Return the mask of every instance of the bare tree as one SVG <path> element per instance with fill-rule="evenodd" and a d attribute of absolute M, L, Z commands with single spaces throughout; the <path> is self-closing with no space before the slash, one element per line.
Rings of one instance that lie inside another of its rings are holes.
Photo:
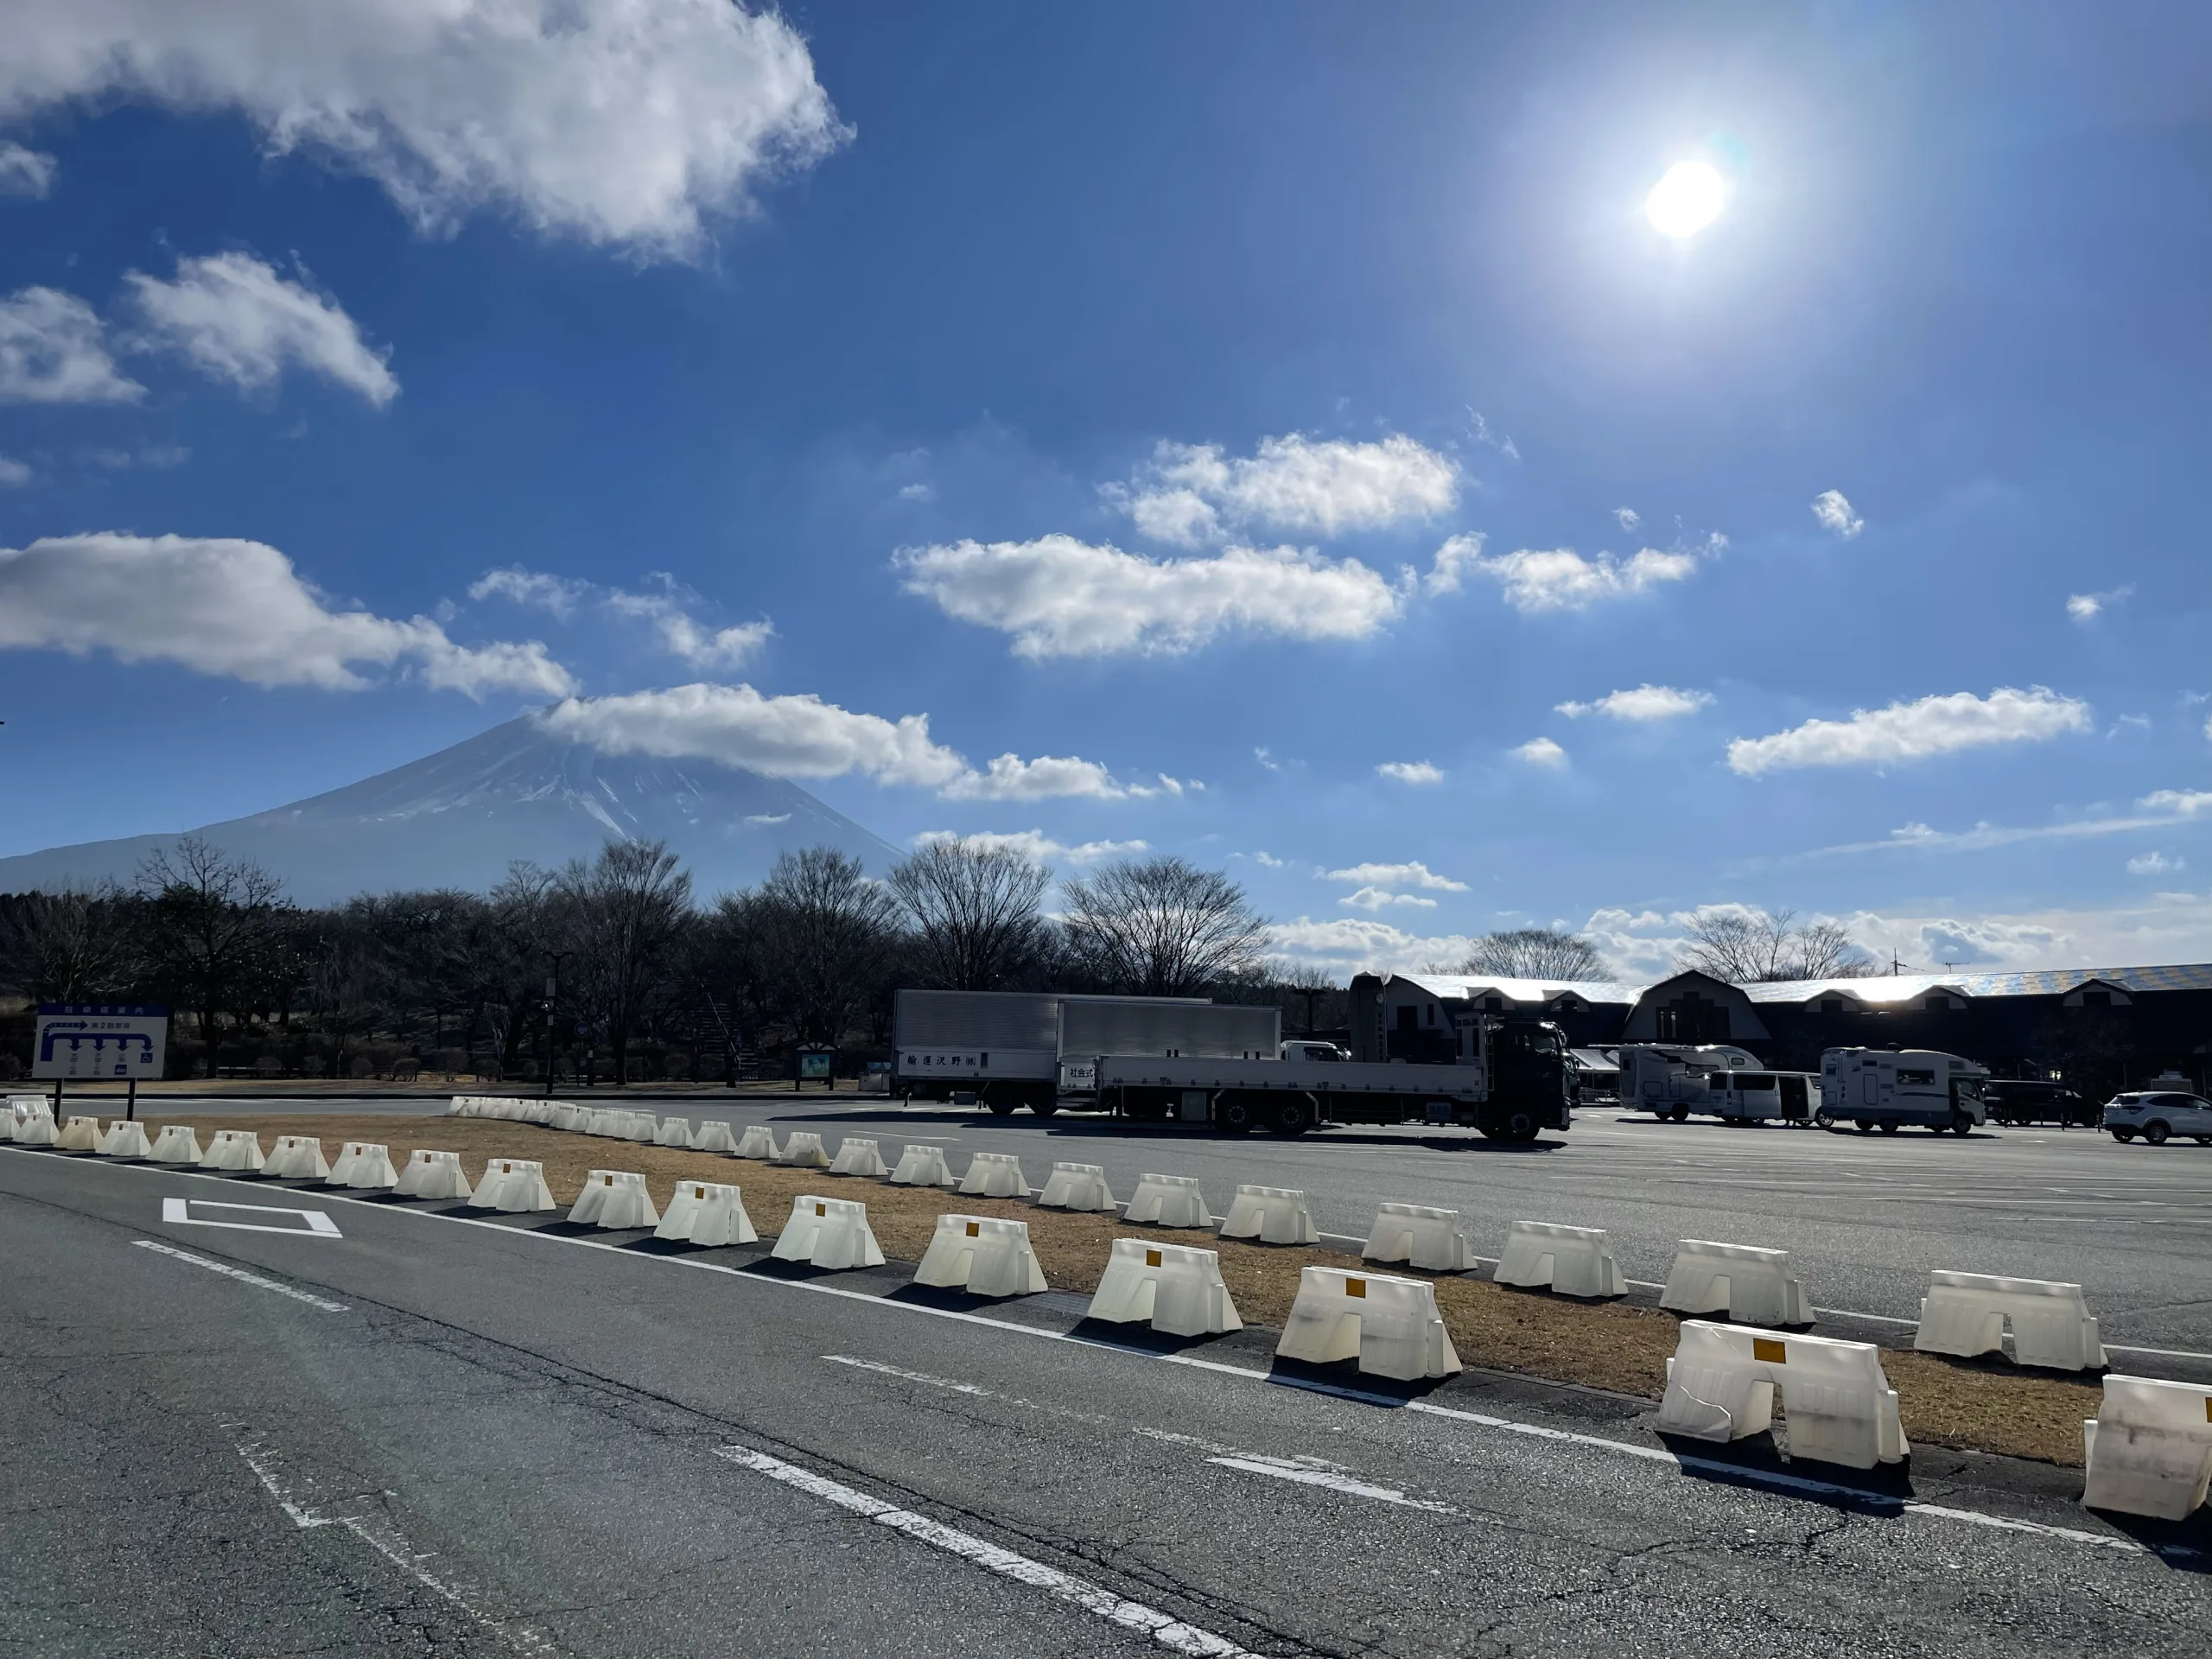
<path fill-rule="evenodd" d="M 1045 928 L 1039 904 L 1053 875 L 1050 868 L 1012 849 L 948 839 L 932 842 L 891 869 L 887 885 L 916 925 L 915 948 L 922 974 L 932 983 L 952 990 L 988 990 L 999 988 L 1038 956 Z"/>
<path fill-rule="evenodd" d="M 817 847 L 783 854 L 758 893 L 736 901 L 760 965 L 765 971 L 770 991 L 800 1039 L 836 1044 L 887 986 L 899 938 L 899 903 L 884 886 L 867 878 L 860 861 L 832 848 Z"/>
<path fill-rule="evenodd" d="M 292 910 L 278 877 L 247 859 L 232 860 L 199 837 L 186 836 L 170 849 L 156 849 L 140 866 L 137 882 L 151 912 L 155 978 L 194 1010 L 198 1020 L 208 1077 L 217 1076 L 222 1020 L 266 1006 L 265 993 L 289 940 Z"/>
<path fill-rule="evenodd" d="M 1785 909 L 1776 912 L 1730 909 L 1700 913 L 1692 925 L 1683 965 L 1732 983 L 1770 982 L 1815 978 L 1861 976 L 1872 971 L 1872 963 L 1840 925 L 1831 921 L 1793 926 L 1796 911 Z"/>
<path fill-rule="evenodd" d="M 1268 934 L 1268 923 L 1250 906 L 1242 889 L 1220 872 L 1201 870 L 1178 856 L 1163 855 L 1147 860 L 1126 860 L 1107 866 L 1092 877 L 1064 883 L 1068 908 L 1065 921 L 1072 942 L 1103 982 L 1136 994 L 1164 995 L 1199 995 L 1224 978 L 1255 975 Z"/>
<path fill-rule="evenodd" d="M 87 888 L 67 887 L 57 893 L 31 892 L 12 898 L 0 912 L 0 982 L 35 1001 L 80 1002 L 118 992 L 135 977 L 137 951 L 130 912 L 135 900 L 112 881 Z"/>
<path fill-rule="evenodd" d="M 560 890 L 571 912 L 584 995 L 604 1027 L 613 1061 L 616 1084 L 626 1084 L 629 1042 L 671 976 L 670 950 L 690 911 L 691 879 L 664 842 L 608 842 L 592 865 L 573 860 L 560 879 Z"/>
<path fill-rule="evenodd" d="M 1493 931 L 1478 939 L 1459 969 L 1460 973 L 1532 980 L 1593 981 L 1607 978 L 1608 968 L 1594 945 L 1585 938 L 1557 929 L 1536 927 Z"/>

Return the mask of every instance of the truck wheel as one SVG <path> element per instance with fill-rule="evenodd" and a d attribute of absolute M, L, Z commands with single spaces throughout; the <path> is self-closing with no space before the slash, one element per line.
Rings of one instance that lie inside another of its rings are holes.
<path fill-rule="evenodd" d="M 990 1096 L 986 1096 L 982 1102 L 995 1116 L 1011 1116 L 1016 1109 L 1018 1103 L 1013 1100 Z"/>
<path fill-rule="evenodd" d="M 1893 1135 L 1898 1132 L 1900 1125 L 1897 1120 L 1885 1120 L 1880 1122 L 1879 1128 L 1885 1135 Z"/>
<path fill-rule="evenodd" d="M 1690 1114 L 1689 1108 L 1685 1103 L 1675 1105 L 1668 1114 L 1674 1122 L 1680 1123 L 1686 1122 Z"/>
<path fill-rule="evenodd" d="M 1955 1116 L 1950 1126 L 1951 1132 L 1955 1135 L 1964 1137 L 1970 1134 L 1974 1126 L 1971 1118 L 1965 1114 L 1961 1113 Z"/>
<path fill-rule="evenodd" d="M 1058 1099 L 1047 1097 L 1031 1101 L 1031 1109 L 1034 1115 L 1041 1118 L 1050 1118 L 1060 1109 Z"/>
<path fill-rule="evenodd" d="M 1855 1121 L 1855 1126 L 1858 1132 L 1862 1135 L 1871 1133 L 1874 1126 L 1871 1120 L 1859 1119 Z"/>
<path fill-rule="evenodd" d="M 2171 1132 L 2170 1127 L 2162 1121 L 2153 1121 L 2145 1126 L 2143 1134 L 2146 1142 L 2153 1147 L 2163 1145 L 2169 1138 Z"/>
<path fill-rule="evenodd" d="M 1283 1136 L 1303 1135 L 1311 1125 L 1306 1104 L 1302 1100 L 1294 1098 L 1272 1103 L 1266 1114 L 1267 1127 L 1274 1134 Z"/>
<path fill-rule="evenodd" d="M 1257 1116 L 1249 1097 L 1241 1093 L 1226 1093 L 1215 1103 L 1214 1121 L 1217 1128 L 1227 1134 L 1238 1135 L 1249 1133 L 1256 1126 Z"/>

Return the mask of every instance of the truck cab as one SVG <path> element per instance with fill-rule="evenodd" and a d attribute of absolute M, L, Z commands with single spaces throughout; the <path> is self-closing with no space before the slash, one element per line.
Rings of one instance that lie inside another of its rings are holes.
<path fill-rule="evenodd" d="M 1278 1058 L 1288 1061 L 1306 1061 L 1323 1063 L 1347 1063 L 1351 1058 L 1346 1051 L 1334 1043 L 1318 1039 L 1302 1038 L 1285 1040 L 1280 1046 Z"/>

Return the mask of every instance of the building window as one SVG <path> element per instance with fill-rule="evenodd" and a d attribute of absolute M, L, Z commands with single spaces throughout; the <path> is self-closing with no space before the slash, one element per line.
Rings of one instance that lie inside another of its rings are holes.
<path fill-rule="evenodd" d="M 1656 1011 L 1658 1040 L 1696 1045 L 1727 1041 L 1730 1035 L 1727 1007 L 1688 991 Z"/>
<path fill-rule="evenodd" d="M 1418 1012 L 1414 1005 L 1401 1005 L 1396 1011 L 1396 1029 L 1402 1033 L 1412 1033 L 1418 1029 Z"/>

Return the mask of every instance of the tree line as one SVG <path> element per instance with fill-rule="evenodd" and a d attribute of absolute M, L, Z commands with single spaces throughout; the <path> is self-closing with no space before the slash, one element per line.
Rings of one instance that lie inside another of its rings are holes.
<path fill-rule="evenodd" d="M 334 907 L 301 906 L 268 870 L 189 836 L 148 858 L 131 884 L 0 896 L 0 985 L 33 1001 L 160 1001 L 172 1006 L 172 1072 L 187 1075 L 265 1065 L 315 1076 L 386 1074 L 404 1054 L 430 1070 L 512 1077 L 563 1075 L 627 1082 L 643 1074 L 732 1077 L 741 1056 L 888 1040 L 892 993 L 900 984 L 975 990 L 1067 990 L 1274 1000 L 1314 1017 L 1316 988 L 1279 985 L 1264 957 L 1269 926 L 1230 878 L 1169 855 L 1123 860 L 1061 882 L 1058 913 L 1044 909 L 1054 871 L 1014 849 L 955 840 L 931 841 L 876 880 L 853 857 L 827 847 L 786 852 L 759 886 L 701 901 L 678 858 L 660 842 L 609 842 L 595 858 L 552 871 L 519 861 L 489 893 L 447 889 L 363 895 Z"/>

